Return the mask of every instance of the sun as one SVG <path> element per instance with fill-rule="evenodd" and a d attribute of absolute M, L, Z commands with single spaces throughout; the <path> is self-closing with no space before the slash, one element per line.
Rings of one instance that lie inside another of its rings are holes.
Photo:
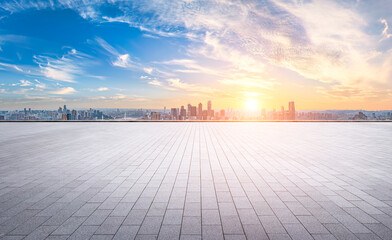
<path fill-rule="evenodd" d="M 245 106 L 246 110 L 253 111 L 254 111 L 258 110 L 259 106 L 259 102 L 255 99 L 249 99 L 245 102 Z"/>

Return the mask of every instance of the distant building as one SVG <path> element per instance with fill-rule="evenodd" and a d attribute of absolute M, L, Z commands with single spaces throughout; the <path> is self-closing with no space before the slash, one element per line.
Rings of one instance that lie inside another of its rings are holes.
<path fill-rule="evenodd" d="M 76 110 L 72 110 L 71 113 L 71 120 L 77 120 L 77 111 Z"/>
<path fill-rule="evenodd" d="M 202 115 L 202 120 L 207 120 L 208 116 L 208 110 L 203 110 Z"/>
<path fill-rule="evenodd" d="M 183 105 L 182 107 L 181 105 L 180 114 L 180 120 L 186 120 L 186 110 Z"/>
<path fill-rule="evenodd" d="M 161 114 L 158 112 L 152 112 L 151 115 L 151 120 L 161 120 Z"/>
<path fill-rule="evenodd" d="M 178 109 L 176 108 L 171 108 L 171 120 L 179 120 L 178 117 Z"/>
<path fill-rule="evenodd" d="M 202 104 L 203 103 L 199 103 L 198 106 L 198 119 L 201 120 L 202 120 L 203 113 Z"/>
<path fill-rule="evenodd" d="M 220 120 L 225 120 L 225 110 L 223 109 L 221 110 L 220 111 Z"/>
<path fill-rule="evenodd" d="M 5 120 L 5 116 L 1 115 L 0 116 L 0 120 Z"/>
<path fill-rule="evenodd" d="M 207 115 L 208 121 L 210 119 L 212 115 L 211 111 L 212 107 L 212 105 L 211 101 L 208 101 L 207 106 Z"/>
<path fill-rule="evenodd" d="M 360 112 L 354 116 L 353 119 L 354 120 L 367 120 L 367 116 L 362 112 Z"/>
<path fill-rule="evenodd" d="M 190 109 L 190 118 L 188 119 L 192 120 L 196 120 L 197 116 L 197 111 L 196 106 L 191 106 Z"/>
<path fill-rule="evenodd" d="M 291 120 L 295 120 L 296 116 L 295 107 L 294 101 L 292 101 L 290 102 L 289 103 L 288 118 L 286 119 Z"/>
<path fill-rule="evenodd" d="M 190 117 L 191 115 L 190 116 L 191 110 L 191 104 L 188 104 L 187 107 L 187 111 L 188 119 L 192 118 Z"/>

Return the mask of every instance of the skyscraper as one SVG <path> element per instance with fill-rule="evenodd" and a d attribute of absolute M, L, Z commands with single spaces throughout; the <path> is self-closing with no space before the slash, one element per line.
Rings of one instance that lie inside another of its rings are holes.
<path fill-rule="evenodd" d="M 151 120 L 161 120 L 161 114 L 158 112 L 152 112 L 151 115 Z"/>
<path fill-rule="evenodd" d="M 290 101 L 292 102 L 289 102 L 289 107 L 288 116 L 288 120 L 295 120 L 296 115 L 295 110 L 295 106 L 294 101 Z"/>
<path fill-rule="evenodd" d="M 186 120 L 186 111 L 184 107 L 185 106 L 181 106 L 180 113 L 180 120 Z"/>
<path fill-rule="evenodd" d="M 192 120 L 196 120 L 197 113 L 197 109 L 196 106 L 191 106 L 190 110 L 191 110 L 190 114 L 190 118 L 188 119 Z"/>
<path fill-rule="evenodd" d="M 171 120 L 178 120 L 178 109 L 176 108 L 171 108 Z"/>
<path fill-rule="evenodd" d="M 207 106 L 207 114 L 208 118 L 206 119 L 210 120 L 211 116 L 211 113 L 212 105 L 211 101 L 208 101 Z"/>
<path fill-rule="evenodd" d="M 71 115 L 71 120 L 77 120 L 77 111 L 76 110 L 72 110 Z"/>
<path fill-rule="evenodd" d="M 198 119 L 201 120 L 202 120 L 203 111 L 202 108 L 202 103 L 199 103 L 198 106 Z"/>
<path fill-rule="evenodd" d="M 190 118 L 191 114 L 190 116 L 191 110 L 191 104 L 188 104 L 187 107 L 187 111 L 188 119 L 190 119 Z"/>

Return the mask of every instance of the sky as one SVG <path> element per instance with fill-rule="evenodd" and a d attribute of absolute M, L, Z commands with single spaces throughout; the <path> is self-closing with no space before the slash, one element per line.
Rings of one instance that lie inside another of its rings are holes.
<path fill-rule="evenodd" d="M 36 109 L 55 109 L 65 104 L 70 108 L 139 108 L 156 109 L 178 107 L 182 105 L 212 102 L 214 109 L 244 109 L 249 102 L 257 102 L 257 108 L 278 109 L 294 100 L 297 109 L 308 110 L 343 109 L 386 110 L 392 109 L 392 0 L 176 0 L 116 1 L 84 0 L 80 1 L 62 0 L 29 1 L 3 0 L 0 6 L 0 109 L 15 109 L 29 107 Z"/>

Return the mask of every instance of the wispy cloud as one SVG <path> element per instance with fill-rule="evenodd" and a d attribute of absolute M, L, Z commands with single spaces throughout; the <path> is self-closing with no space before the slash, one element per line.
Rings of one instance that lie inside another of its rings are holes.
<path fill-rule="evenodd" d="M 113 66 L 115 66 L 123 68 L 133 68 L 134 66 L 133 62 L 131 61 L 130 56 L 129 54 L 123 54 L 118 56 L 116 60 L 112 62 Z"/>
<path fill-rule="evenodd" d="M 76 93 L 76 90 L 74 88 L 70 87 L 64 87 L 66 88 L 61 88 L 54 91 L 50 92 L 51 94 L 62 95 L 67 95 Z"/>
<path fill-rule="evenodd" d="M 109 89 L 106 87 L 101 87 L 96 90 L 98 91 L 106 91 Z"/>
<path fill-rule="evenodd" d="M 380 21 L 384 26 L 384 28 L 382 32 L 382 37 L 381 41 L 386 40 L 392 37 L 392 34 L 390 33 L 389 32 L 389 27 L 388 23 L 386 19 L 381 19 Z"/>
<path fill-rule="evenodd" d="M 65 53 L 60 57 L 56 57 L 44 55 L 38 55 L 34 56 L 34 60 L 38 65 L 41 71 L 42 75 L 49 79 L 57 81 L 65 82 L 74 83 L 77 76 L 87 76 L 95 78 L 98 77 L 90 75 L 82 68 L 94 64 L 90 56 L 86 54 L 79 52 L 75 49 L 71 49 Z"/>

